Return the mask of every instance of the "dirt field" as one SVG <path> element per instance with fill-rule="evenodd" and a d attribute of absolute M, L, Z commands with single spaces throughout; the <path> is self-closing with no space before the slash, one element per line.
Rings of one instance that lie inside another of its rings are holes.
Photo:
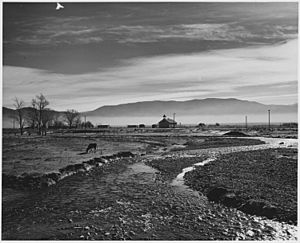
<path fill-rule="evenodd" d="M 80 163 L 84 161 L 101 157 L 100 151 L 90 154 L 83 154 L 88 143 L 96 142 L 103 151 L 104 156 L 124 151 L 129 151 L 135 154 L 134 158 L 117 158 L 90 170 L 83 170 L 59 181 L 54 185 L 40 189 L 20 189 L 11 187 L 7 183 L 2 189 L 2 239 L 11 240 L 31 239 L 65 240 L 149 240 L 228 240 L 243 239 L 254 240 L 296 239 L 296 228 L 292 225 L 244 213 L 234 208 L 227 207 L 210 201 L 204 196 L 188 188 L 184 183 L 183 177 L 177 178 L 183 169 L 209 158 L 229 155 L 234 152 L 245 151 L 250 154 L 263 149 L 292 146 L 297 148 L 297 139 L 229 138 L 186 133 L 182 134 L 161 133 L 143 134 L 132 131 L 121 134 L 107 135 L 99 134 L 55 134 L 45 137 L 19 137 L 3 135 L 3 173 L 18 175 L 25 173 L 36 173 L 43 174 L 56 171 L 67 165 Z"/>
<path fill-rule="evenodd" d="M 109 155 L 123 151 L 131 151 L 135 153 L 146 150 L 147 144 L 136 142 L 113 141 L 94 136 L 78 135 L 69 134 L 56 136 L 52 135 L 44 137 L 24 136 L 25 137 L 8 136 L 3 138 L 3 173 L 13 175 L 20 175 L 24 173 L 32 174 L 33 173 L 42 174 L 55 171 L 68 165 L 82 162 L 95 157 L 99 157 L 103 155 Z M 94 153 L 85 154 L 85 151 L 89 143 L 97 143 L 99 149 Z"/>
<path fill-rule="evenodd" d="M 22 175 L 23 173 L 40 175 L 58 170 L 68 165 L 83 162 L 95 157 L 99 157 L 105 155 L 111 155 L 118 152 L 129 151 L 138 155 L 156 151 L 180 150 L 205 148 L 214 147 L 235 146 L 241 144 L 241 141 L 238 139 L 206 137 L 207 138 L 178 137 L 158 136 L 150 136 L 146 134 L 145 136 L 133 136 L 125 134 L 121 135 L 104 136 L 95 134 L 88 135 L 82 134 L 66 134 L 62 135 L 50 135 L 45 137 L 35 136 L 3 136 L 3 155 L 2 159 L 3 163 L 2 168 L 3 173 L 10 175 Z M 99 149 L 94 153 L 84 154 L 89 143 L 97 143 Z M 251 140 L 243 139 L 242 144 L 249 145 L 259 144 L 263 142 L 256 140 Z"/>
<path fill-rule="evenodd" d="M 270 149 L 247 152 L 241 152 L 224 155 L 216 160 L 211 162 L 204 166 L 199 166 L 194 170 L 185 175 L 186 184 L 194 189 L 202 192 L 214 201 L 222 201 L 229 206 L 236 207 L 246 212 L 262 215 L 292 223 L 297 225 L 297 150 L 293 149 Z M 219 196 L 216 191 L 220 191 Z"/>

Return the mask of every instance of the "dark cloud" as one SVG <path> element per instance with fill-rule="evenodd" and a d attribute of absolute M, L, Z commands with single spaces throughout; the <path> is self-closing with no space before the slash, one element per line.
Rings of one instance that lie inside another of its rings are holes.
<path fill-rule="evenodd" d="M 100 68 L 118 65 L 120 60 L 142 56 L 152 56 L 166 54 L 180 54 L 198 52 L 210 50 L 245 47 L 251 45 L 272 44 L 288 40 L 297 37 L 297 3 L 204 3 L 65 3 L 63 11 L 55 11 L 55 4 L 19 3 L 4 3 L 3 12 L 4 16 L 3 21 L 4 64 L 35 68 L 39 68 L 61 73 L 81 73 L 95 71 Z M 29 54 L 24 56 L 24 52 Z"/>

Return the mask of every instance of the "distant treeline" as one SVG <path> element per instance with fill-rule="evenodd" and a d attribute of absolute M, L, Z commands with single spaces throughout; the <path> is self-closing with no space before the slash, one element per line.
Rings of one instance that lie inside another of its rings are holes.
<path fill-rule="evenodd" d="M 31 107 L 25 107 L 25 103 L 23 100 L 16 97 L 14 100 L 15 111 L 8 111 L 8 109 L 5 111 L 10 113 L 9 117 L 13 119 L 13 127 L 19 129 L 21 135 L 24 135 L 24 128 L 31 128 L 30 130 L 40 135 L 46 135 L 49 128 L 55 129 L 64 128 L 94 128 L 93 124 L 89 121 L 83 122 L 81 114 L 77 111 L 73 109 L 68 110 L 63 112 L 58 112 L 53 110 L 48 107 L 50 103 L 43 94 L 39 94 L 31 102 Z M 17 123 L 15 126 L 15 121 Z"/>

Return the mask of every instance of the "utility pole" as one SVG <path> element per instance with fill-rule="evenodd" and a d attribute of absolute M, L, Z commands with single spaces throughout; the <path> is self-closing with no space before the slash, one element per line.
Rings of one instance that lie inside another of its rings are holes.
<path fill-rule="evenodd" d="M 176 113 L 173 113 L 173 120 L 175 123 L 175 117 Z M 173 126 L 175 129 L 175 124 Z"/>
<path fill-rule="evenodd" d="M 247 130 L 247 124 L 248 126 L 247 121 L 247 116 L 245 116 L 245 127 Z"/>
<path fill-rule="evenodd" d="M 86 134 L 86 115 L 84 115 L 84 120 L 85 132 L 85 136 Z"/>
<path fill-rule="evenodd" d="M 16 137 L 15 124 L 15 119 L 13 119 L 13 131 Z"/>
<path fill-rule="evenodd" d="M 270 110 L 268 110 L 268 128 L 270 131 Z"/>

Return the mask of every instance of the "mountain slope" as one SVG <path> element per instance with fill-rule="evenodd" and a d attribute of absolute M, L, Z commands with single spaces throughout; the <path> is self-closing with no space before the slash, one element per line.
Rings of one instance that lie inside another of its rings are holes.
<path fill-rule="evenodd" d="M 90 116 L 118 117 L 125 116 L 141 116 L 158 115 L 176 113 L 182 115 L 217 115 L 240 114 L 259 114 L 266 113 L 269 108 L 272 112 L 281 113 L 297 113 L 298 104 L 290 105 L 265 105 L 257 102 L 234 99 L 227 99 L 207 98 L 209 99 L 181 101 L 149 101 L 109 106 L 104 106 L 92 111 L 86 112 L 83 114 Z"/>

